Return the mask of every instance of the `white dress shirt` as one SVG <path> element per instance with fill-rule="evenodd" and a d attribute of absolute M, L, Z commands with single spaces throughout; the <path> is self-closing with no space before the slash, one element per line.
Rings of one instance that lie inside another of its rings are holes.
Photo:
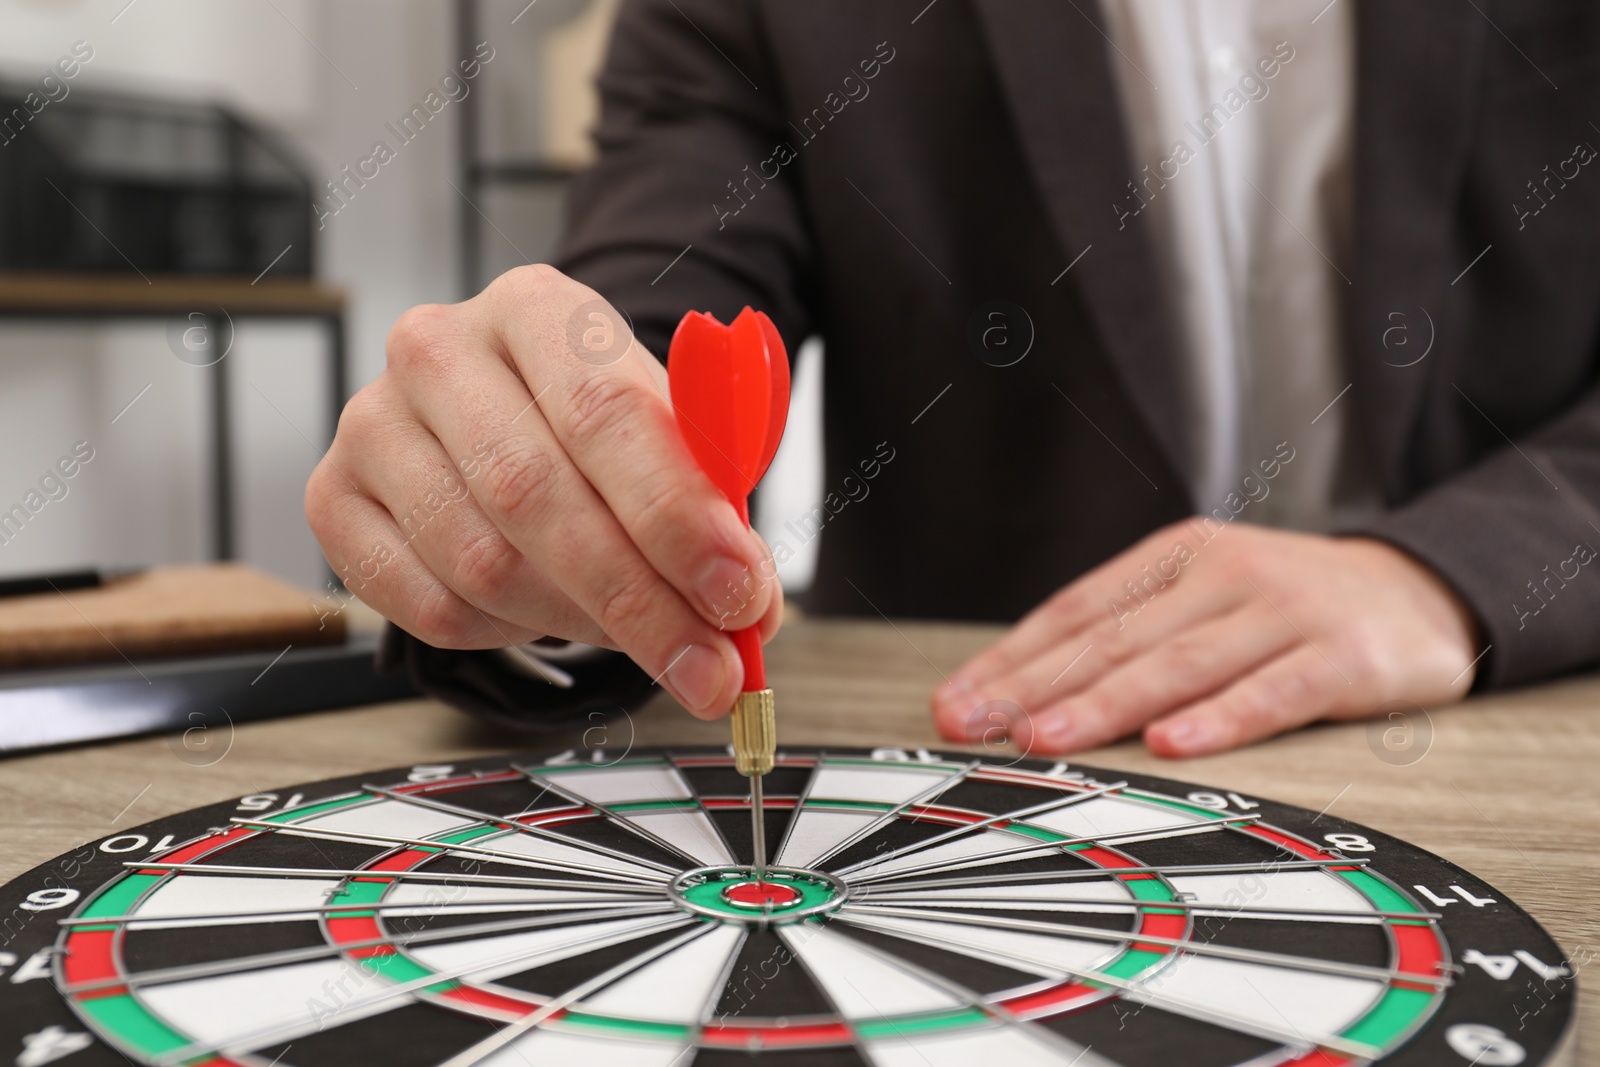
<path fill-rule="evenodd" d="M 1322 532 L 1373 508 L 1376 497 L 1361 447 L 1345 433 L 1349 379 L 1341 356 L 1341 306 L 1349 296 L 1354 80 L 1354 3 L 1288 0 L 1101 0 L 1131 153 L 1125 237 L 1142 229 L 1156 251 L 1160 287 L 1179 329 L 1197 460 L 1192 491 L 1202 514 L 1249 499 L 1237 518 Z M 1267 482 L 1257 466 L 1284 454 L 1283 444 L 1294 456 Z"/>

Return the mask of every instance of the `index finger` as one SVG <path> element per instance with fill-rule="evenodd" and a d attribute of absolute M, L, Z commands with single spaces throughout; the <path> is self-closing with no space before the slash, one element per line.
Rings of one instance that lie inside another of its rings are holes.
<path fill-rule="evenodd" d="M 739 629 L 761 620 L 771 603 L 775 570 L 767 553 L 728 501 L 700 469 L 681 437 L 666 390 L 666 375 L 660 363 L 634 339 L 626 318 L 589 288 L 545 267 L 533 283 L 508 284 L 485 294 L 500 303 L 499 321 L 505 350 L 532 393 L 545 420 L 575 465 L 599 494 L 645 559 L 707 620 L 724 629 Z"/>

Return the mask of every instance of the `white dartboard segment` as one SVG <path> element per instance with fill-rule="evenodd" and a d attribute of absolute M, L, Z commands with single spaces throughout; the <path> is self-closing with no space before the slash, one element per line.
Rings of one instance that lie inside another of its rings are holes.
<path fill-rule="evenodd" d="M 687 857 L 702 865 L 732 863 L 734 859 L 720 834 L 708 815 L 700 808 L 676 808 L 672 809 L 652 809 L 629 812 L 622 816 L 623 821 L 636 825 L 674 848 Z"/>
<path fill-rule="evenodd" d="M 387 838 L 398 841 L 423 839 L 477 825 L 477 820 L 461 815 L 439 811 L 384 798 L 364 803 L 351 804 L 303 819 L 281 824 L 299 830 L 320 830 L 332 833 L 345 832 Z"/>
<path fill-rule="evenodd" d="M 1109 878 L 1038 884 L 998 883 L 987 885 L 919 889 L 881 888 L 873 890 L 867 898 L 874 902 L 902 907 L 948 908 L 952 906 L 974 906 L 980 904 L 987 909 L 1084 912 L 1103 914 L 1131 914 L 1137 902 L 1122 882 Z"/>
<path fill-rule="evenodd" d="M 776 865 L 800 868 L 809 867 L 816 858 L 845 843 L 880 818 L 880 812 L 817 809 L 808 807 L 797 813 L 780 851 L 772 860 Z"/>
<path fill-rule="evenodd" d="M 546 781 L 560 790 L 607 807 L 621 803 L 687 799 L 691 796 L 679 772 L 669 764 L 663 762 L 639 765 L 623 764 L 608 767 L 554 768 L 540 768 L 534 776 L 536 781 Z"/>
<path fill-rule="evenodd" d="M 1173 874 L 1168 878 L 1176 891 L 1193 895 L 1195 905 L 1208 906 L 1196 914 L 1226 916 L 1248 908 L 1305 909 L 1305 914 L 1285 913 L 1274 917 L 1286 920 L 1369 923 L 1377 922 L 1372 903 L 1346 881 L 1317 870 L 1287 870 L 1283 871 L 1249 871 L 1212 875 Z"/>
<path fill-rule="evenodd" d="M 874 1067 L 971 1067 L 984 1064 L 1001 1067 L 1116 1067 L 1110 1062 L 1068 1042 L 1054 1043 L 1037 1031 L 1014 1026 L 996 1025 L 979 1030 L 955 1034 L 901 1034 L 868 1042 L 868 1053 Z"/>
<path fill-rule="evenodd" d="M 334 879 L 217 876 L 184 872 L 166 879 L 139 902 L 134 913 L 142 920 L 129 928 L 142 929 L 315 919 L 341 883 Z"/>
<path fill-rule="evenodd" d="M 330 1021 L 351 1022 L 411 1003 L 410 995 L 383 996 L 390 984 L 340 957 L 144 987 L 137 995 L 148 1008 L 176 1029 L 209 1046 L 223 1047 L 247 1034 L 286 1032 L 315 1032 Z"/>
<path fill-rule="evenodd" d="M 950 768 L 909 763 L 864 764 L 827 761 L 816 770 L 808 796 L 814 800 L 839 799 L 876 802 L 898 805 L 922 796 L 953 777 Z"/>
<path fill-rule="evenodd" d="M 743 927 L 724 926 L 703 934 L 657 958 L 579 1002 L 579 1008 L 603 1014 L 688 1025 L 697 1023 L 711 1014 L 733 959 L 747 935 Z"/>
<path fill-rule="evenodd" d="M 1371 980 L 1181 953 L 1174 962 L 1138 986 L 1153 997 L 1152 1002 L 1169 1010 L 1182 1010 L 1173 1004 L 1191 1005 L 1251 1021 L 1269 1033 L 1294 1032 L 1317 1035 L 1335 1035 L 1356 1021 L 1375 1003 L 1385 984 Z"/>
<path fill-rule="evenodd" d="M 659 914 L 645 917 L 608 920 L 481 937 L 461 941 L 410 945 L 405 952 L 432 970 L 462 975 L 474 981 L 487 981 L 612 945 L 665 928 L 671 920 Z"/>
<path fill-rule="evenodd" d="M 659 1041 L 631 1041 L 608 1039 L 588 1033 L 565 1032 L 551 1029 L 539 1029 L 518 1038 L 478 1062 L 483 1067 L 687 1067 L 691 1059 L 682 1045 Z"/>
<path fill-rule="evenodd" d="M 947 1009 L 962 1006 L 962 1001 L 944 989 L 885 962 L 881 956 L 867 950 L 844 935 L 823 926 L 779 927 L 780 937 L 847 1020 L 871 1020 L 918 1012 Z"/>
<path fill-rule="evenodd" d="M 1090 970 L 1121 953 L 1128 943 L 1121 940 L 1103 941 L 971 925 L 934 919 L 922 920 L 875 914 L 869 906 L 851 911 L 849 921 L 856 922 L 918 942 L 937 945 L 984 960 L 1000 962 L 1013 969 L 1042 975 L 1069 974 Z"/>

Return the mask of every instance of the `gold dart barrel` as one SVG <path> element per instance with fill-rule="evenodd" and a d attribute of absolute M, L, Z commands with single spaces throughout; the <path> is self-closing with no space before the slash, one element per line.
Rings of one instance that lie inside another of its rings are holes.
<path fill-rule="evenodd" d="M 757 691 L 740 693 L 731 715 L 732 739 L 737 772 L 745 776 L 764 775 L 770 772 L 774 765 L 776 745 L 775 700 L 773 689 L 768 688 Z"/>

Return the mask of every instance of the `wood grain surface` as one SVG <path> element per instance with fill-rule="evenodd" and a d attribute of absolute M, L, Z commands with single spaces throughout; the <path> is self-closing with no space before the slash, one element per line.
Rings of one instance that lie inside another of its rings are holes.
<path fill-rule="evenodd" d="M 240 563 L 159 567 L 109 580 L 101 587 L 0 598 L 0 668 L 22 667 L 168 656 L 341 643 L 345 636 L 345 619 L 334 604 L 323 607 L 303 590 Z"/>
<path fill-rule="evenodd" d="M 1133 741 L 1084 754 L 1084 763 L 1167 776 L 1329 811 L 1411 842 L 1464 866 L 1510 896 L 1550 929 L 1570 957 L 1583 961 L 1600 954 L 1600 679 L 1592 676 L 1480 699 L 1431 713 L 1431 744 L 1422 758 L 1403 765 L 1380 758 L 1366 724 L 1323 725 L 1229 754 L 1185 762 L 1159 760 Z M 181 739 L 161 737 L 0 761 L 0 881 L 112 831 L 193 807 L 283 786 L 400 765 L 443 762 L 550 745 L 621 746 L 727 742 L 727 723 L 698 723 L 663 696 L 629 719 L 539 740 L 499 733 L 432 701 L 421 700 L 240 726 L 208 742 L 227 754 L 204 768 L 181 760 Z M 956 749 L 939 741 L 927 714 L 927 694 L 942 676 L 999 633 L 996 628 L 939 624 L 800 620 L 786 627 L 769 649 L 769 678 L 777 692 L 781 743 L 871 747 L 889 745 Z M 1590 974 L 1581 974 L 1577 1062 L 1593 1062 L 1600 1049 L 1600 1006 Z"/>
<path fill-rule="evenodd" d="M 182 313 L 224 307 L 230 311 L 257 314 L 331 314 L 343 310 L 346 300 L 343 290 L 302 278 L 210 276 L 153 276 L 67 272 L 0 272 L 0 312 L 27 314 L 115 313 L 142 314 Z"/>

